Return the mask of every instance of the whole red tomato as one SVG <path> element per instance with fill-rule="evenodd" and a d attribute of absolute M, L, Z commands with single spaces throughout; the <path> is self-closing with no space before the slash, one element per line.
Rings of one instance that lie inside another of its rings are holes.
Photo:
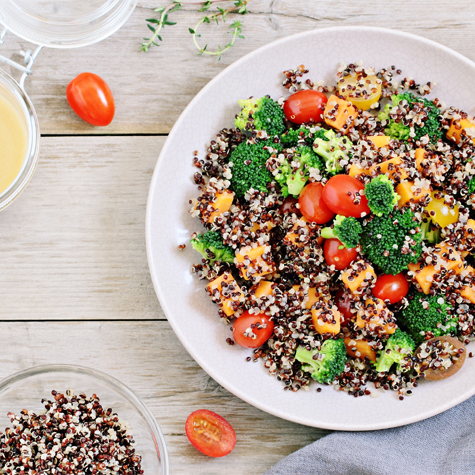
<path fill-rule="evenodd" d="M 328 208 L 336 214 L 342 215 L 348 217 L 352 217 L 359 218 L 369 214 L 370 210 L 367 203 L 367 198 L 361 193 L 364 189 L 364 185 L 355 178 L 348 175 L 341 175 L 332 176 L 325 186 L 323 192 L 323 199 Z"/>
<path fill-rule="evenodd" d="M 383 300 L 389 300 L 390 305 L 396 303 L 403 299 L 407 295 L 409 288 L 408 282 L 403 273 L 400 273 L 395 275 L 382 275 L 378 277 L 375 285 L 372 291 L 373 295 Z"/>
<path fill-rule="evenodd" d="M 323 121 L 323 114 L 328 98 L 322 93 L 315 90 L 302 90 L 290 96 L 284 104 L 283 109 L 287 119 L 292 122 L 297 124 L 301 124 L 305 122 L 311 122 L 318 123 Z"/>
<path fill-rule="evenodd" d="M 257 348 L 265 343 L 273 334 L 274 324 L 266 314 L 250 314 L 247 310 L 233 323 L 233 338 L 240 346 L 248 348 Z M 251 332 L 247 332 L 250 328 Z"/>
<path fill-rule="evenodd" d="M 320 224 L 328 223 L 336 214 L 332 211 L 331 211 L 324 201 L 322 194 L 323 194 L 324 188 L 321 183 L 314 182 L 305 186 L 299 196 L 298 202 L 299 204 L 299 208 L 302 214 L 307 220 Z"/>
<path fill-rule="evenodd" d="M 105 126 L 110 124 L 115 114 L 115 102 L 111 90 L 105 81 L 100 77 L 92 73 L 82 73 L 72 80 L 67 87 L 66 95 L 69 104 L 75 113 L 85 121 L 93 125 L 100 126 Z"/>
<path fill-rule="evenodd" d="M 191 444 L 201 452 L 206 455 L 213 457 L 221 457 L 230 453 L 236 445 L 236 435 L 231 425 L 223 418 L 214 412 L 204 409 L 200 409 L 190 414 L 186 421 L 185 428 L 187 437 Z"/>
<path fill-rule="evenodd" d="M 334 265 L 337 270 L 344 270 L 356 259 L 357 255 L 357 251 L 353 248 L 345 248 L 339 239 L 334 238 L 332 239 L 326 239 L 324 245 L 324 255 L 326 263 L 330 266 Z"/>

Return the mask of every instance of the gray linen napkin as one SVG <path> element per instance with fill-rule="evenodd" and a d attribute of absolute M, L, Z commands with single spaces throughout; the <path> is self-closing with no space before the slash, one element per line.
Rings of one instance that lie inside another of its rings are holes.
<path fill-rule="evenodd" d="M 368 432 L 335 432 L 286 457 L 263 475 L 441 475 L 475 475 L 475 395 L 468 400 L 442 414 L 423 421 L 399 428 Z"/>

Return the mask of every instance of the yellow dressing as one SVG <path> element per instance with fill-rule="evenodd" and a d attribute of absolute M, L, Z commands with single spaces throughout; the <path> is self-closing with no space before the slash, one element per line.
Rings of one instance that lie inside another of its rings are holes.
<path fill-rule="evenodd" d="M 8 98 L 4 96 L 0 89 L 0 195 L 12 184 L 22 169 L 27 154 L 28 146 L 28 132 L 26 122 L 20 111 Z"/>

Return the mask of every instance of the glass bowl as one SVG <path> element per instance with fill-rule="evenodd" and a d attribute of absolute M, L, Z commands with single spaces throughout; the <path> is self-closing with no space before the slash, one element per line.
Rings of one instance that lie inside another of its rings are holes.
<path fill-rule="evenodd" d="M 131 15 L 138 0 L 0 0 L 0 22 L 13 33 L 28 41 L 39 45 L 56 48 L 71 48 L 89 45 L 107 38 L 121 27 Z"/>
<path fill-rule="evenodd" d="M 113 412 L 117 413 L 120 420 L 127 422 L 136 443 L 136 453 L 142 456 L 142 469 L 146 475 L 169 475 L 168 457 L 163 435 L 153 415 L 140 399 L 126 386 L 114 378 L 98 371 L 78 366 L 64 365 L 49 365 L 35 367 L 17 373 L 0 382 L 0 432 L 12 425 L 7 415 L 10 411 L 18 415 L 22 409 L 32 410 L 38 414 L 42 412 L 45 407 L 40 403 L 43 398 L 48 399 L 52 398 L 51 391 L 55 390 L 64 394 L 67 390 L 73 390 L 76 395 L 83 393 L 88 397 L 95 393 L 100 399 L 101 405 L 105 408 L 112 408 Z"/>
<path fill-rule="evenodd" d="M 27 94 L 13 78 L 0 69 L 0 94 L 10 101 L 23 119 L 27 129 L 28 143 L 26 155 L 21 169 L 17 176 L 7 189 L 0 193 L 0 212 L 15 200 L 28 184 L 35 170 L 38 160 L 39 154 L 40 132 L 38 120 L 35 110 Z"/>

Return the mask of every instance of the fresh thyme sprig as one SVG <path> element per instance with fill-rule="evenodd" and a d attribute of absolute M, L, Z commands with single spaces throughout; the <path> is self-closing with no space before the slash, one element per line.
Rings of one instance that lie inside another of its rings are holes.
<path fill-rule="evenodd" d="M 218 44 L 218 50 L 209 52 L 207 43 L 204 47 L 200 46 L 197 39 L 202 36 L 196 32 L 202 24 L 214 22 L 219 25 L 220 19 L 224 24 L 228 13 L 233 12 L 241 14 L 247 13 L 247 4 L 252 0 L 236 0 L 233 7 L 227 10 L 218 7 L 218 12 L 202 17 L 193 30 L 189 27 L 189 31 L 192 35 L 194 44 L 198 50 L 200 55 L 204 54 L 216 56 L 220 59 L 222 54 L 229 49 L 234 46 L 236 38 L 244 39 L 242 32 L 243 25 L 241 21 L 236 20 L 230 25 L 232 29 L 231 33 L 232 35 L 231 40 L 222 48 Z M 168 14 L 176 11 L 181 8 L 183 4 L 197 4 L 201 5 L 200 12 L 207 11 L 215 3 L 229 0 L 207 0 L 203 2 L 194 2 L 192 3 L 175 1 L 166 7 L 159 7 L 153 11 L 160 13 L 160 17 L 147 19 L 147 27 L 151 30 L 153 34 L 151 38 L 145 38 L 141 46 L 142 51 L 147 52 L 152 45 L 159 46 L 158 41 L 163 41 L 159 33 L 163 29 L 165 25 L 175 25 L 176 23 L 168 20 Z"/>

